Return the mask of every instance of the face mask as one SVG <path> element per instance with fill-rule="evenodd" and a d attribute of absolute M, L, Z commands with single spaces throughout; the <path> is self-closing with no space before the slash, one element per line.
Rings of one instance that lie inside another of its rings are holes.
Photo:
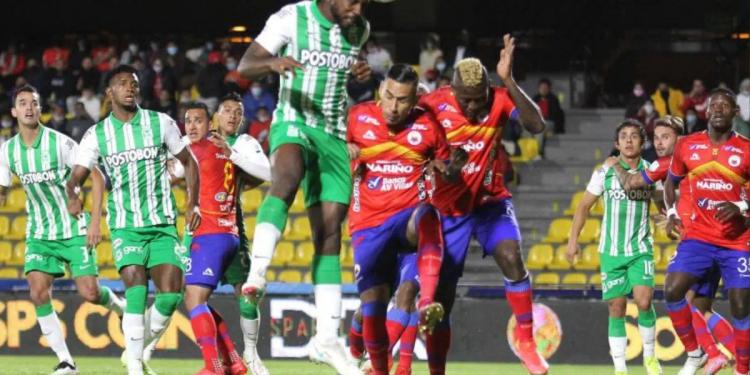
<path fill-rule="evenodd" d="M 654 112 L 654 108 L 653 105 L 648 104 L 644 106 L 644 110 L 648 116 Z"/>
<path fill-rule="evenodd" d="M 160 73 L 162 71 L 163 67 L 161 65 L 155 64 L 157 65 L 153 65 L 153 69 L 156 73 Z"/>
<path fill-rule="evenodd" d="M 213 46 L 214 47 L 212 42 L 207 42 L 205 45 L 206 50 L 210 51 L 213 50 Z"/>
<path fill-rule="evenodd" d="M 229 71 L 233 71 L 236 70 L 237 66 L 237 63 L 232 61 L 228 62 L 227 62 L 226 66 Z"/>
<path fill-rule="evenodd" d="M 442 63 L 437 63 L 436 65 L 436 69 L 440 71 L 441 71 L 445 70 L 446 66 L 446 64 L 441 62 Z"/>
<path fill-rule="evenodd" d="M 697 116 L 694 114 L 688 114 L 686 117 L 686 121 L 688 125 L 694 125 L 697 121 Z"/>
<path fill-rule="evenodd" d="M 268 116 L 266 115 L 258 115 L 257 118 L 258 121 L 261 122 L 266 122 L 268 120 Z"/>
<path fill-rule="evenodd" d="M 262 88 L 258 87 L 251 87 L 251 94 L 256 97 L 258 97 L 260 96 L 262 92 Z"/>
<path fill-rule="evenodd" d="M 170 46 L 168 47 L 167 48 L 167 53 L 171 56 L 173 56 L 177 54 L 178 50 L 179 49 L 175 46 Z"/>
<path fill-rule="evenodd" d="M 10 128 L 12 125 L 12 121 L 10 120 L 2 120 L 2 122 L 0 124 L 2 127 L 3 128 Z"/>
<path fill-rule="evenodd" d="M 62 122 L 64 120 L 64 116 L 57 115 L 53 115 L 53 120 L 56 122 Z"/>
<path fill-rule="evenodd" d="M 644 90 L 643 89 L 635 88 L 633 91 L 634 96 L 639 97 L 644 94 Z"/>
<path fill-rule="evenodd" d="M 135 44 L 130 44 L 128 47 L 129 51 L 133 54 L 137 53 L 138 49 L 138 46 Z"/>

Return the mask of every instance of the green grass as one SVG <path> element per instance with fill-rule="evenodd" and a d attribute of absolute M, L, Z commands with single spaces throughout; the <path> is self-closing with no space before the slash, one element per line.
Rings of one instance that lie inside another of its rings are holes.
<path fill-rule="evenodd" d="M 49 374 L 56 363 L 56 359 L 52 356 L 0 356 L 0 374 Z M 501 374 L 526 374 L 521 365 L 514 363 L 485 363 L 453 362 L 448 364 L 448 375 Z M 270 371 L 274 375 L 335 375 L 335 372 L 322 365 L 317 365 L 306 361 L 288 360 L 270 360 L 265 362 Z M 93 375 L 97 374 L 108 375 L 125 374 L 124 369 L 117 358 L 109 357 L 81 357 L 76 358 L 81 375 Z M 151 364 L 152 368 L 160 375 L 191 375 L 197 372 L 202 365 L 202 361 L 195 359 L 154 359 Z M 553 365 L 550 373 L 556 375 L 612 374 L 614 369 L 610 366 L 574 365 Z M 413 375 L 428 375 L 426 363 L 418 360 L 413 367 Z M 646 373 L 638 362 L 631 362 L 629 375 L 641 375 Z M 665 367 L 665 374 L 677 373 L 678 367 Z"/>

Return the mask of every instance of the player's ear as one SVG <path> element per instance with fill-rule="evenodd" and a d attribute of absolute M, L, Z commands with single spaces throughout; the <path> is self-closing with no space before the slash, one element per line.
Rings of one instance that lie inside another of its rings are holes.
<path fill-rule="evenodd" d="M 14 118 L 18 118 L 18 113 L 15 107 L 12 107 L 11 110 L 11 114 L 13 117 Z"/>

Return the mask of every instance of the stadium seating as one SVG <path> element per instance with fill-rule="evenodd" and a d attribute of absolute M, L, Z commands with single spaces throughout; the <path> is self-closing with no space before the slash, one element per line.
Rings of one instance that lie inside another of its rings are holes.
<path fill-rule="evenodd" d="M 277 276 L 277 281 L 288 283 L 298 283 L 302 282 L 302 275 L 300 271 L 296 270 L 282 270 Z"/>
<path fill-rule="evenodd" d="M 263 199 L 263 195 L 260 189 L 252 189 L 243 192 L 240 197 L 243 214 L 255 213 L 260 206 Z"/>
<path fill-rule="evenodd" d="M 655 284 L 658 286 L 663 286 L 665 283 L 665 278 L 666 278 L 665 274 L 656 274 L 654 277 Z"/>
<path fill-rule="evenodd" d="M 13 250 L 12 243 L 8 241 L 0 241 L 0 264 L 3 264 L 7 262 L 11 259 Z"/>
<path fill-rule="evenodd" d="M 585 222 L 578 239 L 579 243 L 584 244 L 593 242 L 598 241 L 600 233 L 601 225 L 600 220 L 593 218 L 588 218 Z"/>
<path fill-rule="evenodd" d="M 533 281 L 534 285 L 543 285 L 552 286 L 552 285 L 556 286 L 560 284 L 560 276 L 558 273 L 546 272 L 533 277 Z"/>
<path fill-rule="evenodd" d="M 9 233 L 7 234 L 6 239 L 19 240 L 25 238 L 25 234 L 27 222 L 27 215 L 17 215 L 13 220 L 10 229 Z"/>
<path fill-rule="evenodd" d="M 354 281 L 354 277 L 353 272 L 344 270 L 342 273 L 342 283 L 353 283 Z"/>
<path fill-rule="evenodd" d="M 301 213 L 305 212 L 304 198 L 302 192 L 298 191 L 290 207 L 290 213 Z"/>
<path fill-rule="evenodd" d="M 187 195 L 186 191 L 181 188 L 173 188 L 172 191 L 175 199 L 175 203 L 178 210 L 178 212 L 183 213 L 186 209 L 186 205 Z"/>
<path fill-rule="evenodd" d="M 582 286 L 587 284 L 587 278 L 586 274 L 577 272 L 575 273 L 569 273 L 564 275 L 561 282 L 562 285 L 578 286 Z"/>
<path fill-rule="evenodd" d="M 526 263 L 526 264 L 529 269 L 536 270 L 540 270 L 545 268 L 548 264 L 552 263 L 554 256 L 554 250 L 552 245 L 546 244 L 536 244 L 531 247 Z"/>
<path fill-rule="evenodd" d="M 559 243 L 563 242 L 567 240 L 570 234 L 572 223 L 571 219 L 567 218 L 558 218 L 554 219 L 550 225 L 547 236 L 545 237 L 544 242 L 551 243 Z"/>
<path fill-rule="evenodd" d="M 554 257 L 551 263 L 547 267 L 548 269 L 553 270 L 570 270 L 571 266 L 566 257 L 567 245 L 559 245 L 555 250 Z"/>
<path fill-rule="evenodd" d="M 252 240 L 254 235 L 254 230 L 256 223 L 256 218 L 255 216 L 251 216 L 249 217 L 245 217 L 244 222 L 245 233 L 248 239 Z"/>
<path fill-rule="evenodd" d="M 294 259 L 294 247 L 292 243 L 287 241 L 283 241 L 278 243 L 271 261 L 271 266 L 282 266 L 287 264 Z"/>
<path fill-rule="evenodd" d="M 312 272 L 310 271 L 308 271 L 303 273 L 302 282 L 305 283 L 312 283 Z"/>
<path fill-rule="evenodd" d="M 99 273 L 99 277 L 103 279 L 110 280 L 116 280 L 120 279 L 120 275 L 119 274 L 115 268 L 103 268 L 105 269 L 100 269 Z"/>
<path fill-rule="evenodd" d="M 575 270 L 583 270 L 590 271 L 597 270 L 600 264 L 598 246 L 597 244 L 590 244 L 585 247 L 582 250 L 580 258 L 575 265 Z"/>
<path fill-rule="evenodd" d="M 570 205 L 569 206 L 563 213 L 566 215 L 573 216 L 584 195 L 585 191 L 580 191 L 575 193 L 571 199 Z"/>
<path fill-rule="evenodd" d="M 353 250 L 351 246 L 346 246 L 342 243 L 340 259 L 342 267 L 353 267 L 354 263 L 353 254 Z"/>
<path fill-rule="evenodd" d="M 677 245 L 673 244 L 667 246 L 663 249 L 660 262 L 655 264 L 657 270 L 661 271 L 666 270 L 668 264 L 674 254 L 675 254 Z"/>
<path fill-rule="evenodd" d="M 268 269 L 266 273 L 266 278 L 267 282 L 272 282 L 277 281 L 277 275 L 275 270 L 271 269 Z"/>
<path fill-rule="evenodd" d="M 12 188 L 8 193 L 6 200 L 6 204 L 4 206 L 0 206 L 0 212 L 13 213 L 20 213 L 24 211 L 25 207 L 25 193 L 22 188 Z"/>
<path fill-rule="evenodd" d="M 184 221 L 186 220 L 184 215 L 179 215 L 176 219 L 176 230 L 178 234 L 181 238 L 184 236 L 186 222 Z"/>
<path fill-rule="evenodd" d="M 308 217 L 304 216 L 296 217 L 292 222 L 290 230 L 285 234 L 284 238 L 288 240 L 297 241 L 302 241 L 310 239 L 311 235 L 310 228 L 310 222 Z"/>
<path fill-rule="evenodd" d="M 520 149 L 520 156 L 512 156 L 511 159 L 512 162 L 525 162 L 533 160 L 539 156 L 539 146 L 535 138 L 520 138 L 518 141 L 518 145 Z"/>
<path fill-rule="evenodd" d="M 112 243 L 108 241 L 104 241 L 99 244 L 96 249 L 97 255 L 97 262 L 99 266 L 106 265 L 113 265 Z"/>
<path fill-rule="evenodd" d="M 601 288 L 601 274 L 599 273 L 593 273 L 589 278 L 589 285 L 590 285 L 596 288 Z"/>
<path fill-rule="evenodd" d="M 26 245 L 24 241 L 20 241 L 16 243 L 13 249 L 11 258 L 6 262 L 7 265 L 12 266 L 23 266 L 25 257 Z"/>
<path fill-rule="evenodd" d="M 0 217 L 0 237 L 6 238 L 5 237 L 9 233 L 10 229 L 10 220 L 8 216 L 3 215 L 1 216 Z"/>
<path fill-rule="evenodd" d="M 294 254 L 295 255 L 292 261 L 287 264 L 294 266 L 309 266 L 312 262 L 314 255 L 314 247 L 312 242 L 301 242 L 296 248 Z"/>
<path fill-rule="evenodd" d="M 3 267 L 5 268 L 0 268 L 0 279 L 16 279 L 20 278 L 20 272 L 18 268 L 14 267 Z"/>

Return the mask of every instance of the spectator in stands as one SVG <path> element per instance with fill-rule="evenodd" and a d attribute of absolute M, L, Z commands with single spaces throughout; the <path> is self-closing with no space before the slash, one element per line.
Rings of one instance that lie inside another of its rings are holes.
<path fill-rule="evenodd" d="M 660 117 L 662 117 L 668 114 L 673 116 L 684 117 L 684 113 L 681 108 L 684 98 L 682 91 L 678 89 L 672 88 L 665 82 L 660 82 L 656 90 L 651 97 L 654 106 Z"/>
<path fill-rule="evenodd" d="M 448 71 L 448 67 L 446 62 L 442 56 L 436 59 L 435 67 L 434 68 L 437 74 L 439 81 L 439 78 L 445 75 L 447 75 Z"/>
<path fill-rule="evenodd" d="M 102 44 L 92 49 L 91 54 L 94 64 L 99 72 L 105 73 L 109 71 L 115 67 L 119 61 L 117 58 L 117 54 L 114 46 Z M 112 58 L 114 58 L 114 65 Z"/>
<path fill-rule="evenodd" d="M 177 115 L 177 107 L 174 101 L 173 97 L 173 93 L 166 89 L 162 89 L 159 94 L 158 99 L 156 103 L 152 108 L 157 111 L 167 114 L 174 119 Z"/>
<path fill-rule="evenodd" d="M 15 135 L 14 123 L 13 119 L 9 113 L 3 113 L 0 117 L 0 146 L 4 142 L 10 138 Z"/>
<path fill-rule="evenodd" d="M 52 114 L 50 119 L 45 125 L 48 127 L 60 132 L 64 133 L 67 125 L 66 116 L 66 112 L 64 107 L 54 102 L 51 107 L 52 110 L 51 113 Z"/>
<path fill-rule="evenodd" d="M 8 80 L 22 73 L 26 65 L 25 56 L 21 53 L 17 52 L 15 44 L 10 44 L 4 51 L 0 53 L 0 76 L 5 83 L 9 82 Z"/>
<path fill-rule="evenodd" d="M 646 101 L 649 100 L 643 85 L 641 81 L 635 81 L 633 89 L 626 102 L 626 109 L 625 118 L 637 118 L 639 112 L 642 108 Z"/>
<path fill-rule="evenodd" d="M 208 63 L 203 69 L 198 72 L 196 84 L 198 89 L 199 97 L 198 101 L 207 105 L 211 111 L 215 110 L 218 103 L 218 98 L 223 96 L 226 92 L 224 85 L 224 77 L 226 76 L 227 70 L 221 61 L 221 52 L 217 51 L 213 51 L 208 54 Z"/>
<path fill-rule="evenodd" d="M 80 142 L 81 139 L 86 130 L 95 123 L 95 120 L 90 117 L 89 114 L 85 108 L 84 104 L 79 101 L 74 107 L 73 117 L 68 121 L 64 132 L 77 142 Z M 97 118 L 99 115 L 97 112 Z"/>
<path fill-rule="evenodd" d="M 637 119 L 643 125 L 647 135 L 646 145 L 653 143 L 654 130 L 656 121 L 659 119 L 659 115 L 656 111 L 652 101 L 649 99 L 647 99 L 637 113 L 633 118 Z"/>
<path fill-rule="evenodd" d="M 75 83 L 74 78 L 69 69 L 67 69 L 63 60 L 57 60 L 53 65 L 53 69 L 48 73 L 47 86 L 50 90 L 50 94 L 49 98 L 62 106 L 66 105 L 66 100 L 75 93 Z M 73 103 L 71 103 L 70 107 L 72 110 Z"/>
<path fill-rule="evenodd" d="M 514 119 L 510 119 L 507 124 L 503 129 L 502 135 L 501 142 L 506 153 L 512 156 L 517 156 L 521 155 L 520 145 L 519 147 L 518 141 L 523 133 L 523 128 L 519 121 Z"/>
<path fill-rule="evenodd" d="M 0 82 L 0 114 L 9 113 L 11 109 L 12 105 L 11 101 L 11 97 L 6 89 L 6 85 Z"/>
<path fill-rule="evenodd" d="M 707 119 L 706 110 L 708 106 L 708 98 L 709 96 L 704 85 L 703 81 L 699 79 L 695 79 L 693 82 L 691 91 L 684 100 L 681 108 L 684 114 L 689 109 L 693 109 L 697 116 L 697 121 L 702 124 L 700 126 L 705 127 L 707 123 Z"/>
<path fill-rule="evenodd" d="M 533 98 L 534 102 L 539 106 L 546 123 L 547 123 L 547 130 L 552 130 L 556 134 L 565 134 L 565 116 L 557 97 L 551 90 L 551 84 L 550 80 L 546 78 L 541 78 L 538 84 L 538 93 Z"/>
<path fill-rule="evenodd" d="M 86 55 L 81 61 L 80 68 L 75 70 L 73 74 L 76 80 L 76 88 L 78 92 L 82 92 L 86 88 L 99 88 L 101 81 L 101 74 L 94 66 L 92 58 Z"/>
<path fill-rule="evenodd" d="M 54 41 L 52 45 L 44 50 L 42 57 L 42 64 L 45 69 L 52 68 L 55 63 L 61 60 L 65 64 L 67 64 L 69 59 L 70 53 L 68 49 L 60 47 L 59 41 Z"/>
<path fill-rule="evenodd" d="M 23 84 L 19 85 L 19 80 L 16 81 L 16 87 L 21 87 L 22 85 L 27 83 L 37 88 L 41 98 L 46 98 L 49 94 L 49 83 L 47 75 L 44 69 L 38 64 L 37 60 L 33 58 L 29 58 L 27 61 L 27 67 L 23 74 Z"/>
<path fill-rule="evenodd" d="M 737 103 L 740 109 L 738 116 L 735 117 L 733 125 L 734 130 L 746 137 L 750 137 L 750 78 L 745 78 L 740 84 L 737 96 Z"/>
<path fill-rule="evenodd" d="M 182 89 L 184 90 L 180 90 L 178 100 L 180 105 L 181 104 L 185 104 L 189 103 L 194 100 L 193 99 L 191 95 L 191 90 L 189 89 Z"/>
<path fill-rule="evenodd" d="M 195 64 L 187 58 L 184 53 L 180 53 L 180 49 L 175 41 L 169 41 L 165 49 L 167 53 L 165 59 L 166 65 L 170 67 L 177 79 L 178 88 L 185 88 L 193 85 L 195 81 L 195 75 L 196 71 Z"/>
<path fill-rule="evenodd" d="M 130 42 L 127 49 L 123 50 L 120 55 L 119 64 L 128 65 L 132 64 L 134 58 L 140 54 L 140 49 L 139 45 L 135 42 Z"/>
<path fill-rule="evenodd" d="M 437 58 L 443 56 L 443 53 L 439 46 L 439 36 L 434 33 L 429 33 L 423 42 L 421 47 L 421 51 L 419 57 L 420 74 L 423 80 L 429 70 L 434 69 Z"/>
<path fill-rule="evenodd" d="M 439 76 L 437 70 L 432 68 L 423 72 L 422 77 L 420 81 L 423 84 L 428 88 L 430 92 L 435 90 L 437 87 L 437 83 Z"/>
<path fill-rule="evenodd" d="M 250 81 L 242 77 L 237 70 L 237 66 L 238 64 L 236 58 L 230 55 L 226 60 L 227 73 L 224 79 L 227 91 L 232 92 L 246 92 L 250 84 Z"/>
<path fill-rule="evenodd" d="M 75 44 L 71 49 L 69 61 L 69 65 L 72 69 L 76 70 L 82 65 L 82 60 L 86 57 L 90 57 L 90 52 L 87 43 L 85 39 L 81 37 L 77 40 Z"/>
<path fill-rule="evenodd" d="M 476 52 L 473 45 L 472 40 L 470 33 L 466 29 L 462 29 L 459 35 L 457 43 L 454 49 L 453 48 L 446 57 L 446 61 L 450 67 L 455 67 L 457 62 L 464 58 L 472 57 L 476 57 Z"/>
<path fill-rule="evenodd" d="M 98 121 L 101 108 L 101 102 L 99 98 L 95 95 L 93 88 L 87 87 L 82 90 L 82 95 L 77 101 L 77 103 L 80 103 L 84 106 L 85 110 L 91 119 Z"/>
<path fill-rule="evenodd" d="M 265 107 L 268 111 L 274 111 L 276 104 L 274 97 L 264 86 L 261 82 L 256 81 L 251 84 L 249 91 L 244 95 L 242 99 L 244 110 L 244 116 L 247 121 L 249 121 L 256 118 L 256 111 L 261 107 Z"/>
<path fill-rule="evenodd" d="M 255 117 L 248 127 L 248 134 L 255 138 L 261 145 L 265 154 L 268 155 L 269 151 L 268 137 L 270 128 L 271 118 L 271 113 L 264 105 L 256 109 Z"/>
<path fill-rule="evenodd" d="M 383 48 L 375 37 L 371 35 L 365 46 L 365 58 L 368 64 L 371 68 L 373 74 L 380 76 L 379 80 L 383 79 L 382 78 L 393 63 L 391 56 L 387 49 Z"/>
<path fill-rule="evenodd" d="M 440 76 L 438 80 L 437 85 L 438 88 L 448 86 L 450 85 L 452 79 L 450 75 L 448 74 L 444 74 Z"/>
<path fill-rule="evenodd" d="M 700 131 L 707 130 L 707 123 L 700 121 L 697 114 L 695 110 L 691 108 L 685 112 L 685 128 L 688 134 Z"/>
<path fill-rule="evenodd" d="M 167 91 L 170 96 L 173 96 L 177 88 L 177 80 L 171 68 L 171 67 L 165 65 L 162 58 L 157 58 L 152 62 L 153 80 L 151 88 L 150 105 L 158 107 L 158 102 L 163 91 Z"/>

